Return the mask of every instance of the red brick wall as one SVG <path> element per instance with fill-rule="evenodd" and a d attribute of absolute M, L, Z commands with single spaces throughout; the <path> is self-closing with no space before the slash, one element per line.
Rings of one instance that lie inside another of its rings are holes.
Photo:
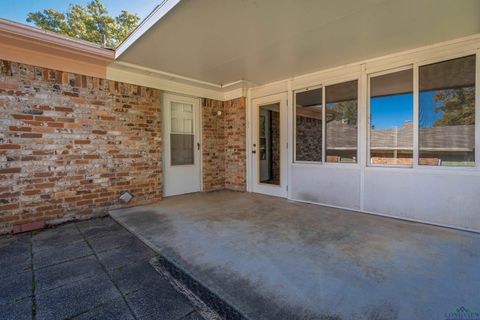
<path fill-rule="evenodd" d="M 238 191 L 246 191 L 246 97 L 240 98 L 224 102 L 225 128 L 225 188 L 228 189 Z"/>
<path fill-rule="evenodd" d="M 225 189 L 225 120 L 224 105 L 222 101 L 220 101 L 209 99 L 202 99 L 202 135 L 203 181 L 203 191 L 210 191 Z M 221 111 L 221 115 L 217 114 Z"/>
<path fill-rule="evenodd" d="M 0 60 L 0 233 L 10 232 L 12 226 L 37 221 L 56 222 L 106 214 L 108 209 L 119 207 L 118 197 L 121 191 L 128 190 L 136 196 L 129 205 L 152 202 L 161 199 L 162 181 L 160 91 L 153 89 L 69 73 L 30 66 Z"/>
<path fill-rule="evenodd" d="M 271 112 L 271 137 L 272 135 L 271 148 L 272 157 L 271 164 L 271 174 L 272 172 L 271 180 L 275 181 L 280 182 L 280 153 L 281 155 L 280 144 L 280 112 Z"/>
<path fill-rule="evenodd" d="M 224 102 L 208 99 L 203 99 L 202 103 L 202 107 L 203 175 L 203 187 L 204 191 L 210 191 L 224 189 L 242 191 L 246 191 L 246 115 L 245 111 L 246 105 L 245 97 Z M 221 114 L 217 115 L 220 110 Z"/>

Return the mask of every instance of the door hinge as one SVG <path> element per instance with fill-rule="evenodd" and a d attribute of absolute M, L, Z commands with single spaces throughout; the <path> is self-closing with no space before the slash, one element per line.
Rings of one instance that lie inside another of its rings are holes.
<path fill-rule="evenodd" d="M 288 191 L 288 185 L 286 185 L 286 191 Z"/>

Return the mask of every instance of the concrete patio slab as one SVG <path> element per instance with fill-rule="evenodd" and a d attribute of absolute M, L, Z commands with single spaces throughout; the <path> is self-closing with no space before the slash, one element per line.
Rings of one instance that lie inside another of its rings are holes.
<path fill-rule="evenodd" d="M 128 265 L 121 268 L 115 269 L 110 272 L 112 278 L 115 282 L 122 293 L 127 294 L 145 287 L 153 286 L 164 289 L 164 292 L 157 297 L 164 298 L 175 294 L 175 290 L 163 279 L 159 275 L 152 267 L 148 261 L 141 262 Z"/>
<path fill-rule="evenodd" d="M 93 320 L 97 319 L 108 320 L 135 320 L 134 316 L 130 313 L 128 307 L 125 302 L 122 298 L 117 298 L 89 311 L 78 316 L 72 319 L 79 320 Z"/>
<path fill-rule="evenodd" d="M 126 230 L 122 230 L 117 232 L 113 232 L 110 234 L 100 237 L 89 238 L 89 242 L 91 246 L 96 252 L 100 252 L 128 245 L 139 240 L 133 235 Z"/>
<path fill-rule="evenodd" d="M 33 250 L 36 251 L 54 250 L 61 249 L 76 242 L 83 240 L 83 238 L 74 224 L 67 224 L 56 227 L 58 228 L 49 229 L 42 232 L 38 232 L 34 234 L 32 238 L 32 242 Z"/>
<path fill-rule="evenodd" d="M 166 259 L 182 269 L 250 319 L 445 319 L 445 314 L 461 306 L 480 311 L 480 234 L 471 233 L 337 209 L 294 202 L 257 194 L 222 191 L 211 193 L 200 193 L 166 198 L 160 204 L 112 211 L 111 215 L 156 250 Z"/>
<path fill-rule="evenodd" d="M 66 244 L 60 248 L 54 249 L 46 249 L 39 251 L 35 250 L 35 247 L 33 247 L 33 263 L 34 269 L 42 268 L 48 266 L 61 263 L 72 260 L 78 258 L 87 256 L 93 254 L 93 253 L 89 246 L 83 241 L 79 241 L 70 243 L 66 239 Z"/>
<path fill-rule="evenodd" d="M 104 251 L 98 254 L 98 257 L 101 262 L 107 269 L 111 270 L 119 268 L 124 267 L 132 263 L 140 261 L 147 261 L 155 254 L 152 250 L 144 245 L 136 237 L 132 243 L 122 247 L 109 250 L 110 251 Z"/>
<path fill-rule="evenodd" d="M 4 304 L 13 303 L 24 299 L 32 295 L 31 283 L 32 283 L 32 271 L 22 271 L 15 274 L 13 274 L 8 277 L 4 278 L 0 280 L 0 305 Z"/>
<path fill-rule="evenodd" d="M 4 305 L 0 305 L 0 314 L 2 320 L 32 320 L 32 303 L 31 299 L 24 299 L 24 300 L 14 303 Z"/>
<path fill-rule="evenodd" d="M 37 270 L 35 276 L 36 284 L 36 289 L 39 293 L 46 290 L 50 290 L 59 287 L 63 285 L 97 275 L 104 274 L 101 265 L 93 255 L 51 266 L 50 268 L 42 268 Z"/>
<path fill-rule="evenodd" d="M 83 312 L 89 311 L 92 307 L 100 305 L 116 298 L 120 298 L 120 294 L 115 287 L 106 274 L 103 273 L 92 278 L 88 278 L 75 282 L 70 283 L 66 285 L 53 290 L 38 293 L 36 297 L 37 305 L 37 318 L 42 319 L 63 319 L 72 317 Z"/>
<path fill-rule="evenodd" d="M 78 229 L 82 232 L 83 236 L 88 239 L 96 237 L 100 237 L 112 234 L 119 232 L 123 232 L 125 230 L 121 226 L 111 219 L 103 218 L 98 218 L 98 219 L 79 222 L 77 224 Z"/>
<path fill-rule="evenodd" d="M 186 300 L 184 293 L 178 292 L 163 274 L 158 273 L 148 261 L 157 257 L 156 253 L 109 217 L 67 224 L 42 231 L 0 237 L 0 300 L 0 319 L 12 320 L 33 319 L 39 320 L 64 319 L 109 319 L 122 320 L 141 319 L 141 315 L 158 315 L 165 309 L 165 315 L 157 319 L 174 320 L 185 320 L 187 316 L 194 316 L 199 307 Z M 99 237 L 111 238 L 125 238 L 126 233 L 134 240 L 129 243 L 121 243 L 109 249 L 99 245 L 101 252 L 96 251 L 92 246 L 90 241 Z M 150 290 L 154 286 L 155 292 L 147 297 L 142 297 L 142 292 Z M 72 244 L 69 235 L 74 240 Z"/>
<path fill-rule="evenodd" d="M 132 309 L 138 319 L 147 320 L 170 319 L 181 319 L 193 311 L 195 311 L 186 298 L 180 299 L 160 298 L 158 297 L 164 294 L 164 289 L 160 287 L 152 286 L 147 287 L 127 295 L 126 294 L 127 303 L 132 305 Z"/>

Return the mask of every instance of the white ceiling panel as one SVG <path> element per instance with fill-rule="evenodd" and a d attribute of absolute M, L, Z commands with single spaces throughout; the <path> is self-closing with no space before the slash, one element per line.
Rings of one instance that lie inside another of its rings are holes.
<path fill-rule="evenodd" d="M 362 60 L 473 34 L 480 32 L 480 1 L 475 0 L 280 0 L 183 0 L 170 11 L 121 54 L 117 60 L 220 85 L 242 80 L 261 84 Z"/>

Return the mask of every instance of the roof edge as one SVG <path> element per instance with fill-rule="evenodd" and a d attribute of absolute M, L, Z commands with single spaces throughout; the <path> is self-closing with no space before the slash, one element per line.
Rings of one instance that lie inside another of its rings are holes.
<path fill-rule="evenodd" d="M 163 2 L 155 7 L 155 8 L 134 30 L 115 50 L 115 60 L 128 49 L 132 45 L 145 33 L 162 18 L 182 0 L 163 0 Z"/>
<path fill-rule="evenodd" d="M 48 31 L 42 30 L 34 27 L 19 23 L 0 18 L 0 34 L 5 37 L 13 38 L 19 40 L 29 41 L 48 47 L 83 55 L 99 60 L 108 61 L 112 61 L 114 57 L 114 51 L 103 47 L 97 44 Z"/>

